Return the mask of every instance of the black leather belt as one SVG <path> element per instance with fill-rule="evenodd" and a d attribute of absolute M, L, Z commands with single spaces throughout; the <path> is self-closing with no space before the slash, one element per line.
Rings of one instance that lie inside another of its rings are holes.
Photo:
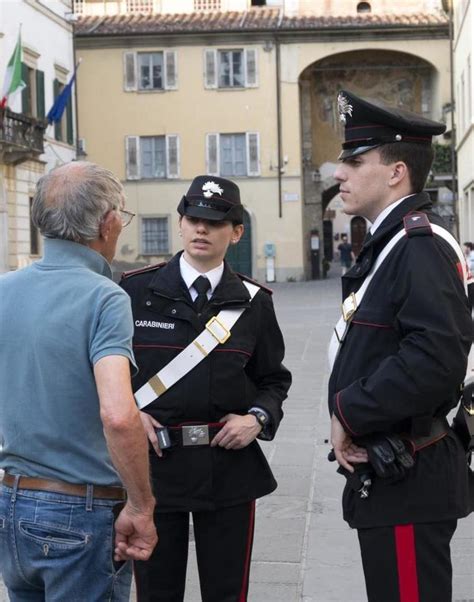
<path fill-rule="evenodd" d="M 33 477 L 19 476 L 18 483 L 18 489 L 23 489 L 45 491 L 63 494 L 83 497 L 87 497 L 87 485 L 83 484 L 76 484 Z M 92 494 L 93 498 L 118 500 L 126 500 L 126 491 L 122 487 L 110 486 L 102 486 L 92 485 Z M 8 487 L 14 487 L 18 475 L 13 475 L 5 473 L 1 482 Z"/>
<path fill-rule="evenodd" d="M 414 445 L 414 450 L 418 451 L 435 443 L 444 437 L 448 432 L 450 428 L 446 417 L 441 418 L 433 418 L 430 431 L 427 435 L 423 436 L 411 437 L 410 438 Z"/>
<path fill-rule="evenodd" d="M 172 427 L 168 427 L 168 431 L 170 439 L 171 446 L 182 447 L 186 447 L 205 446 L 210 444 L 214 436 L 221 430 L 225 423 L 204 423 L 202 424 L 196 424 L 184 425 Z"/>

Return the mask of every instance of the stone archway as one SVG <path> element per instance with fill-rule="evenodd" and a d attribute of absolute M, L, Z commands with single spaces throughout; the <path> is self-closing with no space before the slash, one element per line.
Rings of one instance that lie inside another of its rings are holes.
<path fill-rule="evenodd" d="M 310 234 L 313 230 L 324 234 L 323 221 L 326 189 L 322 167 L 326 164 L 336 162 L 340 151 L 340 144 L 343 134 L 337 111 L 337 91 L 346 88 L 361 96 L 371 96 L 430 117 L 432 110 L 431 101 L 435 87 L 436 69 L 427 61 L 412 54 L 387 50 L 375 51 L 368 49 L 335 54 L 309 65 L 299 77 L 302 144 L 303 230 L 303 239 L 309 250 Z M 309 257 L 307 252 L 305 264 L 305 276 L 309 279 L 311 272 Z"/>

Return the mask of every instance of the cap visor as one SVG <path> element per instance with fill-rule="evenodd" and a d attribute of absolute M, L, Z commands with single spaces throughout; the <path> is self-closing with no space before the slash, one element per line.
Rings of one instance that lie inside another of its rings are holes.
<path fill-rule="evenodd" d="M 377 145 L 356 147 L 349 149 L 344 149 L 338 157 L 338 160 L 343 160 L 347 158 L 359 155 L 369 151 L 382 145 L 377 143 Z"/>
<path fill-rule="evenodd" d="M 199 218 L 211 221 L 223 221 L 227 218 L 225 213 L 208 208 L 205 207 L 187 206 L 184 215 L 191 217 Z"/>

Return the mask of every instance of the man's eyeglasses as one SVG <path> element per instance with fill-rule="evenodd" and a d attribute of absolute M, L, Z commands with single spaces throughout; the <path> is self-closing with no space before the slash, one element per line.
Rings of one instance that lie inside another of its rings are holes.
<path fill-rule="evenodd" d="M 122 226 L 125 227 L 129 225 L 136 214 L 127 210 L 119 209 L 120 214 L 122 222 Z"/>

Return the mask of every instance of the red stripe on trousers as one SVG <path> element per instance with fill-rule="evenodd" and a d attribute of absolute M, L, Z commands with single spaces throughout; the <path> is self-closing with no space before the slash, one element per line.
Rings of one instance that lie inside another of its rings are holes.
<path fill-rule="evenodd" d="M 414 525 L 404 525 L 400 526 L 395 526 L 395 538 L 398 574 L 400 598 L 400 602 L 420 602 L 418 586 L 414 529 Z"/>
<path fill-rule="evenodd" d="M 249 574 L 254 529 L 255 511 L 255 501 L 251 501 L 250 507 L 248 533 L 246 551 L 246 556 L 244 568 L 244 573 L 243 577 L 242 586 L 238 602 L 247 602 L 247 597 Z"/>

